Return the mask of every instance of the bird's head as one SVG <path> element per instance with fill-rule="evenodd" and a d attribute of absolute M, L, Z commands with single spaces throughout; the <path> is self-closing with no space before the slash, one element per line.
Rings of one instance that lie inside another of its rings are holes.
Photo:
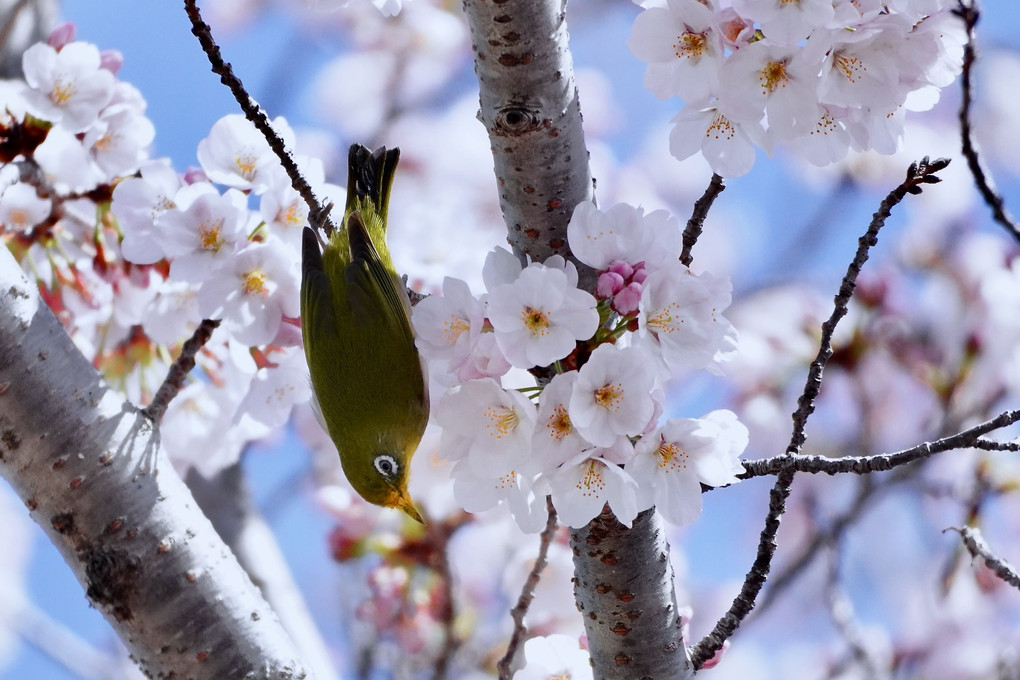
<path fill-rule="evenodd" d="M 373 453 L 366 457 L 369 464 L 348 465 L 346 457 L 341 456 L 344 472 L 354 488 L 368 502 L 381 506 L 400 509 L 417 521 L 425 523 L 409 494 L 407 488 L 411 455 L 399 450 L 381 450 Z"/>

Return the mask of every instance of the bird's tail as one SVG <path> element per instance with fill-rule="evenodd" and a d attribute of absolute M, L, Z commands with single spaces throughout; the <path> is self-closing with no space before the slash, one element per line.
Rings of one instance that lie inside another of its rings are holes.
<path fill-rule="evenodd" d="M 371 204 L 374 213 L 380 218 L 383 230 L 385 228 L 390 190 L 399 157 L 399 148 L 388 149 L 383 146 L 371 152 L 367 147 L 355 143 L 349 149 L 349 170 L 345 216 L 354 211 L 368 212 L 367 205 Z"/>

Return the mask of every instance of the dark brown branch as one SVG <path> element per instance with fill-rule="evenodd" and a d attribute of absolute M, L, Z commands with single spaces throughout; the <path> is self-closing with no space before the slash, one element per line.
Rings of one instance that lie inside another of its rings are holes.
<path fill-rule="evenodd" d="M 539 582 L 541 574 L 547 564 L 548 550 L 558 528 L 556 511 L 550 497 L 546 498 L 548 514 L 547 524 L 540 535 L 539 551 L 532 568 L 522 588 L 518 601 L 510 613 L 514 623 L 514 628 L 505 654 L 497 665 L 500 680 L 508 680 L 512 677 L 511 666 L 515 656 L 528 631 L 524 623 L 524 618 L 534 597 L 534 592 Z"/>
<path fill-rule="evenodd" d="M 838 322 L 845 316 L 861 270 L 877 240 L 878 233 L 894 207 L 908 194 L 920 194 L 923 185 L 940 182 L 935 173 L 945 168 L 949 162 L 946 158 L 931 161 L 926 157 L 908 168 L 906 179 L 882 201 L 865 234 L 859 239 L 857 251 L 847 270 L 835 299 L 833 312 L 823 324 L 819 350 L 810 367 L 806 383 L 793 416 L 793 431 L 786 455 L 793 457 L 800 453 L 805 440 L 804 428 L 815 407 L 815 401 L 820 390 L 824 368 L 832 353 L 832 339 Z M 768 576 L 776 547 L 775 539 L 795 473 L 793 469 L 780 471 L 770 495 L 769 509 L 759 541 L 756 557 L 734 602 L 709 634 L 691 649 L 691 658 L 697 670 L 717 652 L 755 606 L 755 601 Z"/>
<path fill-rule="evenodd" d="M 713 174 L 709 184 L 702 196 L 696 201 L 692 214 L 686 225 L 683 235 L 683 248 L 680 258 L 681 263 L 689 267 L 694 259 L 691 252 L 702 232 L 704 223 L 709 211 L 715 200 L 725 188 L 724 180 L 719 174 Z"/>
<path fill-rule="evenodd" d="M 888 470 L 950 450 L 971 448 L 1000 451 L 1020 451 L 1020 444 L 1012 442 L 998 442 L 979 438 L 985 434 L 1020 421 L 1020 410 L 1005 412 L 994 418 L 964 431 L 930 442 L 926 442 L 898 452 L 865 456 L 851 456 L 836 458 L 800 455 L 785 455 L 764 459 L 743 461 L 745 472 L 737 476 L 742 479 L 774 474 L 787 470 L 816 474 L 821 473 L 831 474 L 850 473 L 863 474 Z"/>
<path fill-rule="evenodd" d="M 988 451 L 1020 452 L 1020 442 L 1008 442 L 979 439 L 970 446 L 973 448 Z"/>
<path fill-rule="evenodd" d="M 869 257 L 870 249 L 877 244 L 878 234 L 892 210 L 908 194 L 921 194 L 923 184 L 937 184 L 940 180 L 935 174 L 949 165 L 949 159 L 937 159 L 931 162 L 927 156 L 919 162 L 912 163 L 908 169 L 906 179 L 886 196 L 875 213 L 865 234 L 859 239 L 857 251 L 847 270 L 835 299 L 833 313 L 823 324 L 819 351 L 811 365 L 803 393 L 798 401 L 798 408 L 793 416 L 794 430 L 787 453 L 798 455 L 806 438 L 804 432 L 808 417 L 813 413 L 815 400 L 820 390 L 824 367 L 833 353 L 831 342 L 837 324 L 847 313 L 850 300 L 856 287 L 856 280 Z"/>
<path fill-rule="evenodd" d="M 776 549 L 775 539 L 785 507 L 794 475 L 794 471 L 785 471 L 780 473 L 770 495 L 769 509 L 765 519 L 765 525 L 760 535 L 755 559 L 740 589 L 730 608 L 718 621 L 712 631 L 690 649 L 690 656 L 695 668 L 699 669 L 707 660 L 712 658 L 755 606 L 755 601 L 765 582 L 771 568 L 771 561 Z"/>
<path fill-rule="evenodd" d="M 213 72 L 220 76 L 221 82 L 229 88 L 247 119 L 253 123 L 266 139 L 270 147 L 277 156 L 291 181 L 293 187 L 302 197 L 309 208 L 309 222 L 313 228 L 320 229 L 329 237 L 334 227 L 328 215 L 332 204 L 323 205 L 317 198 L 287 149 L 285 144 L 273 128 L 266 113 L 247 91 L 240 80 L 234 73 L 230 64 L 225 61 L 212 35 L 210 26 L 202 19 L 196 0 L 185 0 L 185 8 L 192 25 L 192 32 L 198 39 L 204 52 L 209 59 Z"/>
<path fill-rule="evenodd" d="M 181 353 L 171 366 L 166 377 L 150 404 L 143 410 L 143 414 L 155 423 L 159 423 L 171 401 L 183 388 L 185 379 L 195 365 L 195 357 L 200 350 L 209 340 L 213 332 L 220 324 L 219 320 L 204 319 L 196 329 L 192 336 L 182 346 Z"/>
<path fill-rule="evenodd" d="M 973 68 L 977 58 L 975 28 L 980 15 L 977 0 L 959 0 L 958 8 L 953 12 L 963 20 L 967 36 L 964 51 L 961 78 L 962 95 L 958 118 L 960 124 L 962 151 L 982 198 L 992 211 L 993 218 L 1009 232 L 1016 240 L 1020 241 L 1020 228 L 1012 217 L 1006 210 L 1003 197 L 996 191 L 990 172 L 984 167 L 972 136 L 971 110 L 973 99 Z"/>
<path fill-rule="evenodd" d="M 1015 567 L 993 553 L 977 528 L 965 526 L 961 528 L 953 527 L 947 530 L 956 531 L 961 535 L 964 545 L 973 558 L 982 558 L 987 566 L 1002 580 L 1015 588 L 1020 589 L 1020 574 Z"/>

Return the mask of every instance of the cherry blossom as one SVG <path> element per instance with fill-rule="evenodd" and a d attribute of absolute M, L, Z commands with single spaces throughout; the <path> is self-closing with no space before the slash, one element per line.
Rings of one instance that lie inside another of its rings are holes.
<path fill-rule="evenodd" d="M 251 346 L 267 344 L 277 336 L 283 317 L 299 317 L 299 280 L 297 264 L 276 241 L 247 246 L 208 274 L 198 291 L 199 312 L 206 318 L 222 318 L 225 326 L 237 340 Z"/>
<path fill-rule="evenodd" d="M 49 215 L 52 208 L 51 201 L 39 197 L 34 187 L 28 184 L 18 182 L 6 187 L 0 194 L 0 231 L 27 231 L 44 220 Z"/>
<path fill-rule="evenodd" d="M 214 182 L 239 189 L 250 190 L 257 194 L 265 192 L 269 187 L 273 170 L 279 162 L 262 134 L 241 114 L 228 114 L 217 121 L 212 127 L 208 136 L 199 142 L 197 153 L 198 160 L 209 179 Z M 289 147 L 293 147 L 293 133 L 283 118 L 273 120 L 273 127 Z"/>
<path fill-rule="evenodd" d="M 765 37 L 774 42 L 785 45 L 794 45 L 806 38 L 815 30 L 826 25 L 834 18 L 833 2 L 829 0 L 798 0 L 794 2 L 779 0 L 733 0 L 733 7 L 740 16 L 759 24 Z"/>
<path fill-rule="evenodd" d="M 639 510 L 638 485 L 628 472 L 614 461 L 607 460 L 599 455 L 600 451 L 597 447 L 565 463 L 555 472 L 542 478 L 544 485 L 548 487 L 560 521 L 568 526 L 576 528 L 584 527 L 601 512 L 607 502 L 616 517 L 623 525 L 630 527 Z"/>
<path fill-rule="evenodd" d="M 672 119 L 673 127 L 669 136 L 670 153 L 680 161 L 700 152 L 715 172 L 726 177 L 738 177 L 749 172 L 755 161 L 755 145 L 766 149 L 770 146 L 763 129 L 758 122 L 740 122 L 731 119 L 720 111 L 716 105 L 704 108 L 686 107 Z"/>
<path fill-rule="evenodd" d="M 535 425 L 536 409 L 526 397 L 514 390 L 505 390 L 492 380 L 480 379 L 465 382 L 449 391 L 441 400 L 435 411 L 435 419 L 443 429 L 440 445 L 440 455 L 452 460 L 468 459 L 476 475 L 496 478 L 506 473 L 500 471 L 522 466 L 529 457 L 531 440 Z"/>
<path fill-rule="evenodd" d="M 640 434 L 647 426 L 655 411 L 652 389 L 656 376 L 647 355 L 637 348 L 622 348 L 605 343 L 595 349 L 584 366 L 579 370 L 577 380 L 570 398 L 568 413 L 572 424 L 585 439 L 597 445 L 607 447 L 612 445 L 621 437 Z"/>
<path fill-rule="evenodd" d="M 620 203 L 604 211 L 599 210 L 592 202 L 582 201 L 575 208 L 568 226 L 568 239 L 575 257 L 582 262 L 600 271 L 607 271 L 615 262 L 625 262 L 636 268 L 640 263 L 650 270 L 663 266 L 678 259 L 682 248 L 682 232 L 677 220 L 664 210 L 657 210 L 646 214 L 642 208 Z"/>
<path fill-rule="evenodd" d="M 542 391 L 538 408 L 537 419 L 534 434 L 532 454 L 542 470 L 550 470 L 594 446 L 582 437 L 570 419 L 569 408 L 572 393 L 578 377 L 576 370 L 556 375 Z"/>
<path fill-rule="evenodd" d="M 110 105 L 102 111 L 97 121 L 86 131 L 83 144 L 88 149 L 94 162 L 108 176 L 120 176 L 133 174 L 146 159 L 148 148 L 155 136 L 155 128 L 143 111 L 129 104 Z"/>
<path fill-rule="evenodd" d="M 23 56 L 23 67 L 26 81 L 30 89 L 26 93 L 26 103 L 39 118 L 55 123 L 61 123 L 62 128 L 73 134 L 84 131 L 96 121 L 100 112 L 113 96 L 114 75 L 101 67 L 99 50 L 92 44 L 81 42 L 65 44 L 59 51 L 47 44 L 39 43 L 26 50 Z"/>
<path fill-rule="evenodd" d="M 649 275 L 645 282 L 638 316 L 640 345 L 649 349 L 669 366 L 677 368 L 704 368 L 718 373 L 714 364 L 730 359 L 736 347 L 737 333 L 722 313 L 729 305 L 731 298 L 731 286 L 728 280 L 707 273 L 696 275 L 677 262 L 673 267 L 665 268 Z"/>
<path fill-rule="evenodd" d="M 488 317 L 494 329 L 496 341 L 503 354 L 512 365 L 522 368 L 549 365 L 571 352 L 577 340 L 586 340 L 593 335 L 599 324 L 599 315 L 595 308 L 596 301 L 590 294 L 574 287 L 563 270 L 536 264 L 526 267 L 513 283 L 503 284 L 490 291 L 487 306 Z"/>
<path fill-rule="evenodd" d="M 239 403 L 234 420 L 247 416 L 270 428 L 280 427 L 288 421 L 293 406 L 307 402 L 311 396 L 311 388 L 307 378 L 308 372 L 303 351 L 299 346 L 275 351 L 268 356 L 272 363 L 257 370 L 251 381 L 248 392 Z"/>
<path fill-rule="evenodd" d="M 703 102 L 716 93 L 719 69 L 723 59 L 723 44 L 713 25 L 714 17 L 713 8 L 696 0 L 670 0 L 665 7 L 649 7 L 637 17 L 627 44 L 633 54 L 640 59 L 649 62 L 644 79 L 644 85 L 662 100 L 678 95 L 689 103 Z"/>
<path fill-rule="evenodd" d="M 157 243 L 171 260 L 170 275 L 176 279 L 200 282 L 210 277 L 220 265 L 225 263 L 240 250 L 250 229 L 251 219 L 245 195 L 233 188 L 221 196 L 212 185 L 199 183 L 184 187 L 174 197 L 175 206 L 158 215 L 155 219 L 156 228 L 154 235 Z"/>
<path fill-rule="evenodd" d="M 580 646 L 576 638 L 560 634 L 531 638 L 524 643 L 525 665 L 513 675 L 513 680 L 547 680 L 553 678 L 569 678 L 573 680 L 585 680 L 593 677 L 588 654 Z"/>
<path fill-rule="evenodd" d="M 118 183 L 113 192 L 111 210 L 118 220 L 123 237 L 121 244 L 122 253 L 127 260 L 139 264 L 152 264 L 165 256 L 154 235 L 155 222 L 159 215 L 176 206 L 173 199 L 182 186 L 182 182 L 166 158 L 144 163 L 140 169 L 140 177 L 130 177 Z"/>
<path fill-rule="evenodd" d="M 719 108 L 731 120 L 748 123 L 758 122 L 767 113 L 769 135 L 777 139 L 788 139 L 809 131 L 815 120 L 816 107 L 818 102 L 817 85 L 819 66 L 813 53 L 798 48 L 775 44 L 762 40 L 736 50 L 726 61 L 720 70 Z"/>
<path fill-rule="evenodd" d="M 714 411 L 699 419 L 671 419 L 656 431 L 640 439 L 635 446 L 636 455 L 625 468 L 648 494 L 644 498 L 648 507 L 655 506 L 665 519 L 675 524 L 684 525 L 692 523 L 701 512 L 701 484 L 716 487 L 737 482 L 736 474 L 744 471 L 738 459 L 748 442 L 748 432 L 731 411 Z"/>

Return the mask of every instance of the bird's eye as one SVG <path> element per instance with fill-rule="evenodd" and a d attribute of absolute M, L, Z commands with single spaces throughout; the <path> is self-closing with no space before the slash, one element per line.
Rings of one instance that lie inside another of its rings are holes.
<path fill-rule="evenodd" d="M 376 469 L 379 473 L 385 477 L 390 478 L 395 476 L 399 468 L 398 464 L 393 457 L 387 454 L 381 454 L 376 456 L 373 462 Z"/>

